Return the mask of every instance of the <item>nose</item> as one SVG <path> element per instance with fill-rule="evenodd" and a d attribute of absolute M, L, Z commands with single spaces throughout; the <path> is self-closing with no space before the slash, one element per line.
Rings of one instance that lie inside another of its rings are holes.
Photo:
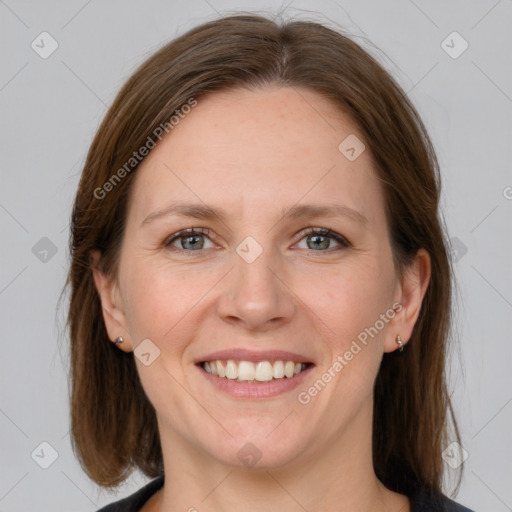
<path fill-rule="evenodd" d="M 272 260 L 270 251 L 266 250 L 255 260 L 249 263 L 242 258 L 235 252 L 233 256 L 233 268 L 226 277 L 225 288 L 218 302 L 217 311 L 219 316 L 224 321 L 244 328 L 251 331 L 267 331 L 289 323 L 294 314 L 296 306 L 293 293 L 286 282 L 285 277 L 276 262 Z"/>

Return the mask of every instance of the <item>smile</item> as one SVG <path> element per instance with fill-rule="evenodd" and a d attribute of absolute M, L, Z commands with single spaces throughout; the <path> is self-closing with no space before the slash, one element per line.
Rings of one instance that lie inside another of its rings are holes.
<path fill-rule="evenodd" d="M 261 383 L 288 378 L 292 378 L 301 373 L 308 368 L 309 363 L 303 363 L 291 361 L 277 360 L 272 362 L 267 360 L 255 362 L 243 360 L 237 361 L 231 359 L 226 361 L 219 360 L 205 361 L 201 363 L 201 367 L 208 373 L 212 374 L 224 379 L 236 380 L 238 382 Z"/>

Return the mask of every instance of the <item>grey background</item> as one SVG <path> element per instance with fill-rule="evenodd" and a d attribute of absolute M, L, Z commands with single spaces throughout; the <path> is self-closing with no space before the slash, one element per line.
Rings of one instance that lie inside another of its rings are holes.
<path fill-rule="evenodd" d="M 0 223 L 2 231 L 0 278 L 1 351 L 0 366 L 0 433 L 1 455 L 0 511 L 93 511 L 116 498 L 89 481 L 73 456 L 68 435 L 67 374 L 67 344 L 63 330 L 66 302 L 56 311 L 67 265 L 68 218 L 84 157 L 98 124 L 116 93 L 135 66 L 164 43 L 193 26 L 236 9 L 276 13 L 286 5 L 275 1 L 258 2 L 215 0 L 191 0 L 186 2 L 73 0 L 65 2 L 0 1 L 0 65 L 1 153 Z M 460 291 L 457 303 L 460 350 L 454 352 L 449 369 L 464 448 L 468 453 L 463 482 L 457 500 L 478 511 L 512 511 L 512 397 L 511 370 L 512 286 L 510 225 L 512 209 L 511 137 L 512 101 L 512 0 L 444 1 L 395 0 L 390 2 L 337 0 L 289 1 L 283 17 L 309 18 L 343 27 L 368 49 L 367 39 L 380 49 L 371 50 L 397 78 L 419 110 L 433 138 L 442 167 L 444 212 L 453 245 Z M 148 480 L 136 473 L 120 488 L 118 497 L 129 494 Z M 58 42 L 58 49 L 45 60 L 30 46 L 34 40 L 40 52 L 49 50 L 51 41 L 38 36 L 45 30 Z M 445 39 L 456 30 L 470 47 L 455 59 L 444 50 L 459 53 L 464 42 L 457 36 Z M 447 483 L 453 483 L 454 470 L 447 464 Z M 46 470 L 40 467 L 52 461 L 52 448 L 59 456 Z"/>

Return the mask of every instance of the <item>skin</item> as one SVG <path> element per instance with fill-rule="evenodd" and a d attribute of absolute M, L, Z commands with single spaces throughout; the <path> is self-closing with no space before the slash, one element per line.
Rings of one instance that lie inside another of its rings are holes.
<path fill-rule="evenodd" d="M 125 337 L 121 350 L 132 351 L 147 337 L 160 349 L 160 356 L 147 367 L 135 358 L 141 382 L 157 413 L 166 475 L 165 487 L 148 502 L 143 510 L 251 511 L 409 511 L 409 498 L 386 489 L 375 476 L 371 452 L 373 386 L 383 354 L 397 349 L 396 336 L 409 341 L 430 277 L 430 256 L 422 249 L 401 279 L 394 267 L 385 214 L 384 196 L 368 149 L 352 162 L 337 147 L 351 133 L 363 138 L 349 118 L 323 97 L 308 89 L 268 87 L 256 90 L 238 89 L 218 92 L 199 99 L 198 104 L 149 155 L 138 169 L 130 200 L 117 278 L 103 274 L 94 266 L 94 276 L 110 338 Z M 193 359 L 219 349 L 236 348 L 279 349 L 300 353 L 316 364 L 300 388 L 265 400 L 237 399 L 222 393 L 206 381 Z M 306 406 L 298 402 L 297 394 L 313 385 L 361 332 L 376 322 L 396 302 L 403 307 L 356 356 Z M 226 220 L 165 216 L 143 224 L 145 217 L 179 200 L 226 209 Z M 345 216 L 287 219 L 282 214 L 297 203 L 324 205 L 333 202 L 352 208 L 366 217 L 366 224 Z M 190 249 L 189 238 L 176 239 L 167 247 L 163 243 L 180 230 L 194 227 L 211 229 L 201 250 Z M 246 263 L 235 250 L 248 235 L 254 238 L 264 251 L 253 263 Z M 303 233 L 307 227 L 327 228 L 347 238 L 352 245 L 346 248 L 330 237 L 317 247 L 318 238 Z M 249 441 L 257 447 L 262 457 L 254 467 L 245 467 L 236 454 Z"/>

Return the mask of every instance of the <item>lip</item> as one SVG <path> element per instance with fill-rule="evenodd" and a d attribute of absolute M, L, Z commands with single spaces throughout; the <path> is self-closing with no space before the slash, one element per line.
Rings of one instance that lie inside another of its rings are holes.
<path fill-rule="evenodd" d="M 198 363 L 197 368 L 209 383 L 219 390 L 235 398 L 242 399 L 262 399 L 274 397 L 290 391 L 298 387 L 304 380 L 308 376 L 310 371 L 315 367 L 312 363 L 308 367 L 300 373 L 290 378 L 285 377 L 267 382 L 257 383 L 240 382 L 226 378 L 222 378 L 207 372 Z M 268 354 L 268 352 L 260 352 L 258 358 L 262 354 Z M 228 351 L 232 354 L 234 351 Z M 280 352 L 281 356 L 284 353 Z"/>
<path fill-rule="evenodd" d="M 313 361 L 306 356 L 291 352 L 279 350 L 271 350 L 257 351 L 249 349 L 240 348 L 238 349 L 227 349 L 213 352 L 195 359 L 194 364 L 198 365 L 203 362 L 219 360 L 223 361 L 227 360 L 259 362 L 260 361 L 274 361 L 278 360 L 287 361 L 292 361 L 296 363 L 313 363 Z"/>

